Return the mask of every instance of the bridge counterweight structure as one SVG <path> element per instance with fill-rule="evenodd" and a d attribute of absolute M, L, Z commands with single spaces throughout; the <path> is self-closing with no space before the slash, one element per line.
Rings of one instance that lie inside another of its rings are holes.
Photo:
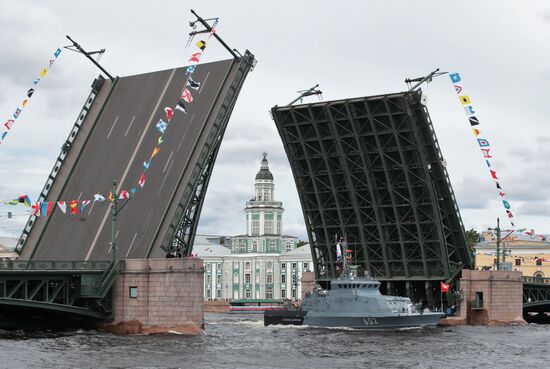
<path fill-rule="evenodd" d="M 335 237 L 340 234 L 346 237 L 348 246 L 353 250 L 354 261 L 376 278 L 389 282 L 386 286 L 390 291 L 413 295 L 416 288 L 421 290 L 417 295 L 424 296 L 433 294 L 434 285 L 429 281 L 448 280 L 455 278 L 462 268 L 468 268 L 472 265 L 471 254 L 466 245 L 464 230 L 454 195 L 430 118 L 425 107 L 420 101 L 420 90 L 400 93 L 297 105 L 277 106 L 272 109 L 272 114 L 285 148 L 295 180 L 304 215 L 318 280 L 328 280 L 336 275 Z"/>

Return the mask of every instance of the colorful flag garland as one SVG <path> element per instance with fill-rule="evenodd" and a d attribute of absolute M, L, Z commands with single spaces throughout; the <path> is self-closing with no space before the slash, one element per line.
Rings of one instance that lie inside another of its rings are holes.
<path fill-rule="evenodd" d="M 167 123 L 161 117 L 155 127 L 161 134 L 157 140 L 157 146 L 154 148 L 149 160 L 143 163 L 144 169 L 137 182 L 138 186 L 133 187 L 128 191 L 122 189 L 118 196 L 118 200 L 128 200 L 136 192 L 138 188 L 143 188 L 147 177 L 145 173 L 149 168 L 152 160 L 160 151 L 160 146 L 164 141 L 163 137 L 174 115 L 175 111 L 181 111 L 187 115 L 187 108 L 183 102 L 190 103 L 194 102 L 190 91 L 186 88 L 187 86 L 194 90 L 200 90 L 201 82 L 195 81 L 191 77 L 196 68 L 196 64 L 187 67 L 186 72 L 188 76 L 183 86 L 180 99 L 174 108 L 168 107 L 164 107 Z M 105 196 L 97 192 L 91 200 L 77 200 L 50 202 L 46 201 L 32 203 L 29 196 L 25 195 L 20 196 L 16 199 L 2 201 L 6 205 L 17 205 L 21 203 L 28 207 L 32 208 L 34 216 L 50 216 L 54 209 L 56 204 L 64 215 L 67 211 L 67 203 L 69 206 L 70 215 L 79 215 L 92 202 L 105 203 Z M 208 41 L 215 32 L 213 27 L 206 41 L 200 41 L 195 45 L 200 48 L 201 52 L 193 53 L 189 62 L 198 63 L 206 47 Z M 39 83 L 40 79 L 45 77 L 56 60 L 50 60 L 50 64 L 49 68 L 44 68 L 40 73 L 40 77 L 33 82 L 35 86 Z M 11 119 L 5 123 L 5 127 L 10 130 L 15 121 Z M 27 96 L 30 100 L 36 89 L 32 88 L 27 91 Z M 114 199 L 112 192 L 108 192 L 107 203 L 111 203 Z M 23 109 L 18 108 L 14 114 L 16 120 Z M 57 58 L 62 51 L 58 48 L 53 56 Z M 8 131 L 1 133 L 0 144 Z M 22 102 L 22 107 L 26 106 L 28 99 Z"/>
<path fill-rule="evenodd" d="M 35 88 L 31 87 L 26 94 L 26 98 L 22 102 L 20 107 L 17 107 L 13 114 L 3 124 L 3 131 L 0 135 L 0 144 L 3 143 L 8 133 L 13 127 L 23 110 L 26 106 L 35 92 Z M 54 59 L 49 59 L 49 66 L 44 68 L 40 72 L 39 77 L 33 81 L 33 85 L 37 86 L 41 79 L 45 77 L 61 53 L 61 49 L 57 47 L 57 50 L 53 53 Z"/>
<path fill-rule="evenodd" d="M 496 170 L 493 168 L 491 150 L 491 146 L 489 142 L 486 138 L 479 137 L 482 132 L 479 120 L 475 114 L 476 110 L 472 107 L 471 98 L 467 95 L 463 94 L 463 89 L 461 76 L 457 73 L 451 73 L 449 75 L 456 93 L 469 121 L 471 127 L 484 159 L 492 179 L 494 180 L 499 197 L 506 212 L 507 216 L 510 220 L 512 227 L 516 227 L 513 220 L 514 216 L 511 210 L 511 206 L 509 202 L 506 198 L 506 194 L 500 185 Z"/>

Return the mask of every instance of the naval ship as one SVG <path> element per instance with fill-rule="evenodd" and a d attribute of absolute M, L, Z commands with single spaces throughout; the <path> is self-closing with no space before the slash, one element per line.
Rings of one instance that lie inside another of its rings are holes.
<path fill-rule="evenodd" d="M 318 287 L 305 295 L 300 307 L 274 311 L 264 311 L 264 325 L 278 324 L 287 325 L 303 325 L 321 327 L 346 327 L 360 329 L 392 329 L 427 326 L 435 326 L 444 314 L 440 312 L 432 312 L 427 309 L 417 308 L 408 297 L 382 295 L 379 290 L 380 282 L 372 278 L 357 276 L 358 266 L 347 264 L 346 257 L 343 261 L 343 270 L 339 278 L 330 281 L 330 290 L 325 290 Z"/>

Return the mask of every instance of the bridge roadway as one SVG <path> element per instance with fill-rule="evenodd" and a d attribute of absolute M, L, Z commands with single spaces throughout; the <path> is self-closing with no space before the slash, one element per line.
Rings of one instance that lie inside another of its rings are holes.
<path fill-rule="evenodd" d="M 72 173 L 65 182 L 58 198 L 48 198 L 47 201 L 92 199 L 94 194 L 99 192 L 106 196 L 112 188 L 112 182 L 116 179 L 120 189 L 129 190 L 135 186 L 139 190 L 119 214 L 117 228 L 118 257 L 126 258 L 165 257 L 165 251 L 151 246 L 165 235 L 159 232 L 183 175 L 187 176 L 194 165 L 193 156 L 201 145 L 201 132 L 226 79 L 229 75 L 234 61 L 227 60 L 198 65 L 192 79 L 201 82 L 200 90 L 193 92 L 194 102 L 188 105 L 188 115 L 174 109 L 174 116 L 164 137 L 159 154 L 152 160 L 144 188 L 138 188 L 138 181 L 143 170 L 143 162 L 148 160 L 156 144 L 159 133 L 154 127 L 160 118 L 166 121 L 164 108 L 176 105 L 186 78 L 185 68 L 180 68 L 120 78 L 114 85 L 113 90 L 74 165 Z M 83 213 L 77 216 L 63 213 L 57 208 L 49 218 L 39 217 L 35 223 L 40 229 L 24 247 L 21 258 L 36 260 L 106 260 L 110 258 L 111 221 L 109 204 L 96 202 L 87 206 Z"/>

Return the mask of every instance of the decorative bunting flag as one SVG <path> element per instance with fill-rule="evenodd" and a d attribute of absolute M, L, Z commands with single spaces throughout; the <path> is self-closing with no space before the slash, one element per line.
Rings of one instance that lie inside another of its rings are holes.
<path fill-rule="evenodd" d="M 13 115 L 13 116 L 16 120 L 20 114 L 23 111 L 19 108 L 17 108 Z"/>
<path fill-rule="evenodd" d="M 191 65 L 186 68 L 186 74 L 190 74 L 194 73 L 195 69 L 196 69 L 196 65 Z"/>
<path fill-rule="evenodd" d="M 102 195 L 98 193 L 94 195 L 94 201 L 103 202 L 105 201 L 105 197 Z"/>
<path fill-rule="evenodd" d="M 66 212 L 66 202 L 64 201 L 59 201 L 57 204 L 59 208 L 63 213 L 64 215 Z"/>
<path fill-rule="evenodd" d="M 42 202 L 41 207 L 41 215 L 44 216 L 50 216 L 51 213 L 53 208 L 53 203 L 51 202 Z"/>
<path fill-rule="evenodd" d="M 158 145 L 162 144 L 163 142 L 163 137 L 161 136 L 160 135 L 157 141 Z"/>
<path fill-rule="evenodd" d="M 200 87 L 200 82 L 198 82 L 194 81 L 190 76 L 187 82 L 187 86 L 195 90 L 198 90 Z"/>
<path fill-rule="evenodd" d="M 138 183 L 140 187 L 142 187 L 143 189 L 145 182 L 146 178 L 145 174 L 142 174 L 140 178 Z"/>
<path fill-rule="evenodd" d="M 148 169 L 150 165 L 150 161 L 147 161 L 143 163 L 144 168 L 147 169 Z"/>
<path fill-rule="evenodd" d="M 113 191 L 110 191 L 108 197 L 108 201 L 111 202 L 112 202 L 114 198 L 112 192 Z"/>
<path fill-rule="evenodd" d="M 168 122 L 170 122 L 173 116 L 173 112 L 172 108 L 168 107 L 164 107 L 166 108 L 164 109 L 167 117 Z"/>
<path fill-rule="evenodd" d="M 510 203 L 505 198 L 505 194 L 502 190 L 502 188 L 497 180 L 498 180 L 497 174 L 495 170 L 491 169 L 493 166 L 490 160 L 494 157 L 490 154 L 490 150 L 491 150 L 489 141 L 485 138 L 478 138 L 481 132 L 481 130 L 476 127 L 480 124 L 479 120 L 475 113 L 470 96 L 466 95 L 460 95 L 463 90 L 463 86 L 457 84 L 462 82 L 460 74 L 458 73 L 451 73 L 449 76 L 460 102 L 466 113 L 470 126 L 477 128 L 472 128 L 474 135 L 481 150 L 482 154 L 491 176 L 495 181 L 499 196 L 502 200 L 502 203 L 509 218 L 513 218 L 513 216 Z M 512 221 L 511 224 L 514 228 L 515 225 Z"/>
<path fill-rule="evenodd" d="M 203 51 L 206 47 L 206 45 L 207 45 L 205 41 L 201 40 L 196 43 L 196 46 Z"/>
<path fill-rule="evenodd" d="M 27 195 L 23 195 L 19 197 L 19 202 L 24 204 L 27 207 L 31 207 L 31 201 L 29 196 Z"/>
<path fill-rule="evenodd" d="M 22 103 L 22 107 L 25 107 L 28 102 L 27 98 L 26 100 L 25 98 Z"/>
<path fill-rule="evenodd" d="M 5 124 L 4 122 L 4 126 L 9 130 L 11 129 L 11 127 L 15 121 L 13 119 L 9 119 L 8 122 L 7 120 Z"/>
<path fill-rule="evenodd" d="M 151 159 L 155 157 L 160 151 L 160 147 L 156 146 L 151 155 Z"/>
<path fill-rule="evenodd" d="M 186 114 L 187 114 L 187 110 L 184 103 L 180 100 L 181 101 L 178 101 L 176 108 L 178 110 L 180 110 Z"/>
<path fill-rule="evenodd" d="M 183 93 L 182 91 L 181 99 L 189 103 L 191 103 L 193 102 L 193 98 L 190 92 L 187 88 L 184 88 Z"/>
<path fill-rule="evenodd" d="M 35 202 L 32 206 L 33 212 L 34 210 L 33 215 L 36 216 L 40 216 L 41 210 L 41 203 L 39 202 Z"/>
<path fill-rule="evenodd" d="M 130 191 L 133 195 L 136 191 L 138 189 L 136 187 L 132 187 Z"/>
<path fill-rule="evenodd" d="M 128 191 L 123 190 L 123 191 L 120 192 L 119 199 L 129 199 L 129 195 Z"/>
<path fill-rule="evenodd" d="M 161 118 L 156 125 L 157 130 L 162 133 L 164 133 L 167 127 L 167 123 L 165 123 Z"/>
<path fill-rule="evenodd" d="M 81 202 L 81 212 L 84 212 L 85 207 L 90 204 L 90 200 L 84 200 L 82 201 Z"/>
<path fill-rule="evenodd" d="M 30 88 L 27 92 L 27 97 L 30 98 L 31 98 L 35 90 L 32 88 Z"/>
<path fill-rule="evenodd" d="M 76 215 L 80 214 L 79 213 L 78 206 L 78 202 L 77 200 L 73 200 L 69 202 L 69 203 L 71 214 Z"/>
<path fill-rule="evenodd" d="M 192 54 L 190 59 L 187 61 L 191 62 L 195 62 L 198 63 L 200 60 L 201 52 L 197 52 L 197 53 Z"/>
<path fill-rule="evenodd" d="M 19 204 L 19 200 L 17 199 L 13 199 L 15 200 L 11 200 L 3 203 L 5 204 L 3 205 L 17 205 Z"/>

